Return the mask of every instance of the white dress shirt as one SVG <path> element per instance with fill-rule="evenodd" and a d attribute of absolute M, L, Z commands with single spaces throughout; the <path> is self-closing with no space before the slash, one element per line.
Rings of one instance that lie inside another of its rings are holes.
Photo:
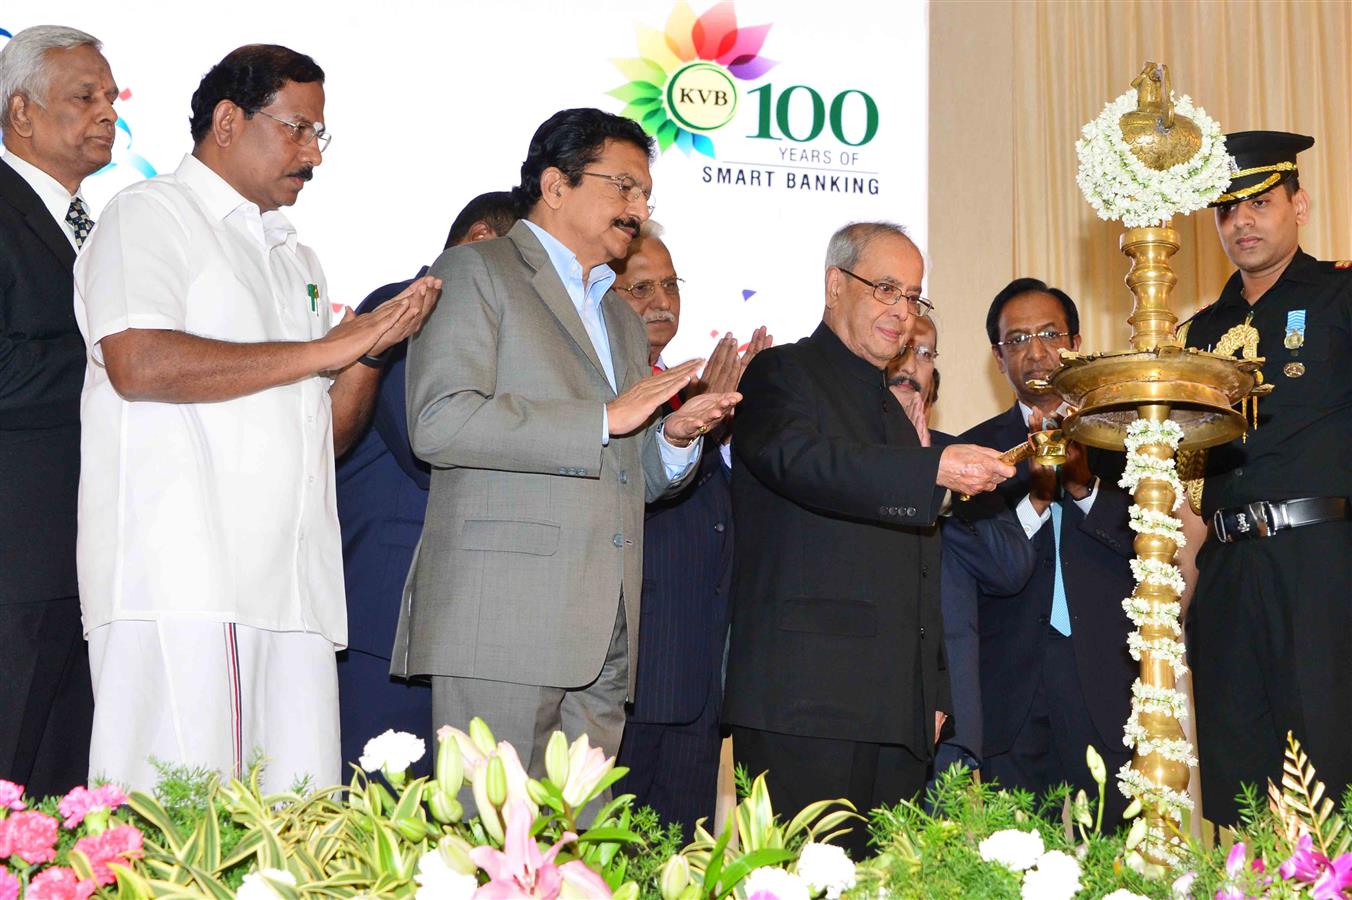
<path fill-rule="evenodd" d="M 615 280 L 615 272 L 606 264 L 592 267 L 589 280 L 584 281 L 581 265 L 572 251 L 554 236 L 535 223 L 522 219 L 540 241 L 581 319 L 604 370 L 612 391 L 618 393 L 607 327 L 601 309 L 602 299 Z M 666 474 L 671 481 L 679 478 L 699 457 L 703 437 L 698 437 L 685 447 L 675 447 L 666 438 L 663 428 L 659 427 L 657 443 Z M 609 444 L 608 408 L 603 404 L 602 446 Z"/>
<path fill-rule="evenodd" d="M 70 243 L 73 249 L 78 249 L 75 240 L 74 230 L 67 220 L 70 204 L 76 197 L 83 198 L 79 191 L 73 195 L 58 181 L 49 174 L 6 149 L 0 150 L 0 156 L 34 191 L 55 220 L 61 227 L 62 232 Z"/>
<path fill-rule="evenodd" d="M 1051 517 L 1050 505 L 1039 514 L 1033 506 L 1030 495 L 1026 495 L 1016 506 L 1015 512 L 1028 538 L 1032 538 Z M 1070 498 L 1084 514 L 1088 515 L 1097 497 L 1099 479 L 1095 478 L 1088 494 L 1083 498 Z M 1019 401 L 1018 404 L 1025 426 L 1028 427 L 1032 412 L 1032 408 Z M 1064 403 L 1057 412 L 1057 416 L 1063 416 L 1068 408 Z"/>
<path fill-rule="evenodd" d="M 343 567 L 336 505 L 329 380 L 316 376 L 217 404 L 122 400 L 109 381 L 98 341 L 130 328 L 168 329 L 229 342 L 306 341 L 323 336 L 333 324 L 323 273 L 313 251 L 297 242 L 295 230 L 280 211 L 261 212 L 197 158 L 186 156 L 175 172 L 128 187 L 111 200 L 75 266 L 76 319 L 90 349 L 82 400 L 82 450 L 77 557 L 85 633 L 113 620 L 152 620 L 169 616 L 238 623 L 268 630 L 318 632 L 340 647 L 347 643 Z"/>

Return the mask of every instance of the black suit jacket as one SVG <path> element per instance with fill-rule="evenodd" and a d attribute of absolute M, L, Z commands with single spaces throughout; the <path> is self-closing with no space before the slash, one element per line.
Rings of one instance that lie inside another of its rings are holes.
<path fill-rule="evenodd" d="M 79 474 L 79 405 L 85 367 L 85 347 L 74 318 L 72 269 L 76 254 L 62 229 L 29 185 L 6 163 L 0 159 L 0 604 L 74 597 L 77 593 L 75 562 L 76 504 Z"/>
<path fill-rule="evenodd" d="M 935 483 L 941 448 L 923 448 L 899 404 L 886 388 L 883 373 L 849 351 L 824 324 L 805 340 L 759 353 L 744 374 L 734 442 L 733 502 L 736 522 L 731 646 L 723 718 L 734 725 L 794 735 L 905 745 L 923 759 L 933 754 L 933 711 L 951 709 L 939 595 L 940 541 L 934 522 L 944 493 Z"/>
<path fill-rule="evenodd" d="M 711 701 L 717 707 L 721 694 L 722 668 L 728 625 L 728 594 L 731 578 L 733 543 L 732 510 L 729 474 L 716 445 L 706 445 L 697 474 L 680 494 L 648 504 L 645 511 L 643 588 L 636 689 L 630 721 L 652 724 L 688 724 L 698 718 Z"/>
<path fill-rule="evenodd" d="M 1131 686 L 1139 668 L 1126 649 L 1131 625 L 1121 603 L 1135 588 L 1128 561 L 1134 554 L 1127 510 L 1132 500 L 1116 483 L 1125 457 L 1090 450 L 1090 467 L 1099 478 L 1098 494 L 1088 516 L 1069 497 L 1062 497 L 1062 569 L 1080 682 L 1091 719 L 1105 745 L 1118 746 L 1129 711 Z M 1048 631 L 1055 577 L 1055 543 L 1050 518 L 1032 539 L 1036 559 L 1031 579 L 1023 590 L 1006 598 L 982 592 L 979 607 L 981 674 L 984 715 L 984 755 L 1006 752 L 1028 716 Z M 962 440 L 1007 451 L 1028 437 L 1018 404 L 968 431 Z M 998 492 L 1011 510 L 1029 493 L 1028 462 L 1023 462 L 1015 477 L 1001 484 Z"/>

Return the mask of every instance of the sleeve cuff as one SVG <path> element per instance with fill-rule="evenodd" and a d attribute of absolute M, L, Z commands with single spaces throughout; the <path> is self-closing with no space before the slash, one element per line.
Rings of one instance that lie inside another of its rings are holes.
<path fill-rule="evenodd" d="M 663 423 L 658 427 L 657 441 L 662 461 L 668 478 L 673 481 L 682 476 L 698 457 L 702 446 L 703 437 L 698 437 L 685 447 L 677 447 L 671 444 L 666 437 Z"/>
<path fill-rule="evenodd" d="M 1099 485 L 1099 479 L 1096 477 L 1089 493 L 1084 498 L 1080 499 L 1071 498 L 1072 500 L 1087 517 L 1090 512 L 1097 496 Z"/>
<path fill-rule="evenodd" d="M 1040 514 L 1034 509 L 1030 497 L 1026 495 L 1016 506 L 1015 512 L 1022 526 L 1026 536 L 1030 539 L 1039 531 L 1042 526 L 1050 517 L 1050 507 Z"/>

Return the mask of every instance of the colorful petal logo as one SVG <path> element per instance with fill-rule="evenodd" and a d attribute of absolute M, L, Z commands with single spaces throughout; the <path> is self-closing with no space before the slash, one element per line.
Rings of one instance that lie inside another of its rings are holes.
<path fill-rule="evenodd" d="M 714 144 L 707 134 L 729 123 L 735 115 L 738 96 L 737 82 L 758 79 L 777 63 L 758 55 L 771 26 L 767 24 L 738 28 L 733 0 L 722 0 L 697 19 L 686 0 L 678 0 L 663 31 L 637 25 L 639 57 L 614 61 L 629 81 L 608 93 L 626 104 L 621 114 L 638 121 L 663 152 L 674 145 L 688 155 L 693 150 L 714 158 Z"/>

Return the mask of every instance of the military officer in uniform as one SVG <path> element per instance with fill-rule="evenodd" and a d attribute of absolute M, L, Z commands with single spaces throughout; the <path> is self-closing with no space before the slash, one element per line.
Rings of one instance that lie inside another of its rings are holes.
<path fill-rule="evenodd" d="M 1310 199 L 1299 183 L 1295 156 L 1315 143 L 1312 137 L 1278 132 L 1241 132 L 1225 138 L 1239 168 L 1227 189 L 1213 204 L 1220 242 L 1237 269 L 1215 303 L 1203 309 L 1186 325 L 1186 346 L 1263 360 L 1261 373 L 1272 394 L 1244 404 L 1249 433 L 1207 453 L 1200 499 L 1201 521 L 1192 515 L 1189 531 L 1206 534 L 1183 551 L 1196 554 L 1197 588 L 1189 610 L 1190 657 L 1194 671 L 1201 782 L 1206 817 L 1223 825 L 1237 821 L 1241 784 L 1255 785 L 1262 798 L 1269 778 L 1280 784 L 1286 733 L 1300 740 L 1336 803 L 1352 776 L 1352 692 L 1346 688 L 1346 665 L 1352 657 L 1352 523 L 1349 519 L 1352 467 L 1352 263 L 1318 261 L 1299 248 L 1299 227 L 1307 221 Z"/>

